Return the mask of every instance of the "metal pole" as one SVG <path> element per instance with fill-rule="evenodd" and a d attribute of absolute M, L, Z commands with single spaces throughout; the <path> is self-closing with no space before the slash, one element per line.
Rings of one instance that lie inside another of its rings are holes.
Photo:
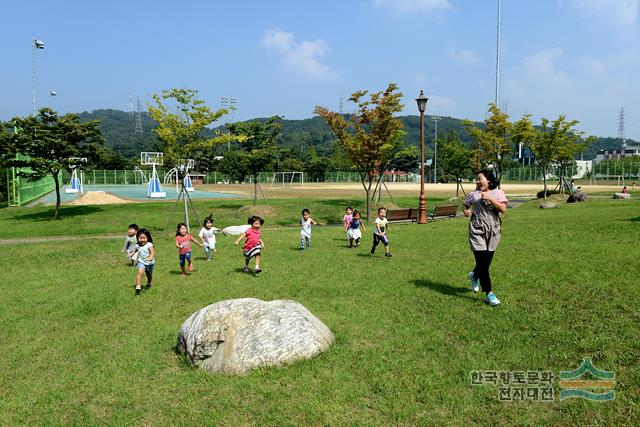
<path fill-rule="evenodd" d="M 499 105 L 499 93 L 500 71 L 500 43 L 501 21 L 501 0 L 498 0 L 497 4 L 498 8 L 497 15 L 497 33 L 496 56 L 496 72 L 495 95 L 495 104 L 497 108 Z"/>
<path fill-rule="evenodd" d="M 437 132 L 438 126 L 438 121 L 442 118 L 438 116 L 433 116 L 433 119 L 435 123 L 434 149 L 434 153 L 433 182 L 437 184 L 437 162 L 438 130 Z"/>

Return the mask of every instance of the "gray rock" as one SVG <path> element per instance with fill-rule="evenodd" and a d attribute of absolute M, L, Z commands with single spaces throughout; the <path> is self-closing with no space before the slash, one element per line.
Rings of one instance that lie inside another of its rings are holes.
<path fill-rule="evenodd" d="M 334 341 L 334 337 L 329 328 L 298 302 L 287 300 L 278 300 L 267 302 L 251 298 L 221 301 L 203 308 L 192 314 L 183 324 L 178 335 L 178 349 L 192 363 L 212 373 L 228 373 L 241 374 L 258 367 L 279 366 L 314 357 L 326 350 Z"/>
<path fill-rule="evenodd" d="M 557 208 L 559 207 L 558 203 L 551 201 L 545 201 L 540 204 L 540 208 L 543 209 L 550 209 Z"/>
<path fill-rule="evenodd" d="M 615 192 L 613 198 L 616 199 L 630 199 L 630 194 L 626 193 L 617 192 L 616 194 Z"/>

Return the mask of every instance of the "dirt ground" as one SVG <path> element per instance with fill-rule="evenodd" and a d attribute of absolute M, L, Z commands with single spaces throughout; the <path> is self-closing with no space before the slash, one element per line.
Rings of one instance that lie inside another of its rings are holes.
<path fill-rule="evenodd" d="M 334 198 L 360 196 L 364 193 L 361 183 L 307 183 L 302 187 L 274 186 L 267 184 L 261 186 L 263 192 L 267 198 Z M 68 203 L 72 205 L 91 205 L 131 203 L 132 201 L 123 199 L 109 193 L 101 191 L 86 192 L 80 199 Z M 254 188 L 252 184 L 210 184 L 195 187 L 201 190 L 252 196 Z M 501 186 L 509 198 L 516 198 L 520 197 L 527 198 L 534 197 L 536 193 L 542 190 L 542 184 L 512 184 L 508 183 Z M 419 196 L 420 187 L 418 183 L 387 183 L 387 188 L 392 196 Z M 425 184 L 426 195 L 445 196 L 454 197 L 456 193 L 456 184 Z M 613 192 L 620 191 L 620 186 L 608 185 L 586 185 L 581 188 L 588 194 L 592 192 Z M 463 188 L 466 192 L 474 190 L 475 185 L 471 183 L 465 183 Z M 386 195 L 386 191 L 383 186 L 383 199 Z M 553 189 L 553 185 L 548 188 Z"/>
<path fill-rule="evenodd" d="M 263 184 L 261 187 L 267 198 L 294 198 L 315 197 L 319 198 L 348 197 L 363 194 L 363 186 L 359 183 L 308 183 L 301 187 L 274 187 L 269 184 Z M 543 190 L 543 184 L 512 184 L 508 183 L 501 186 L 508 197 L 534 197 L 536 193 Z M 251 196 L 253 192 L 253 184 L 210 184 L 197 187 L 207 191 L 226 192 Z M 392 196 L 406 196 L 419 195 L 420 187 L 419 183 L 387 183 L 387 187 Z M 453 198 L 456 194 L 456 184 L 425 184 L 426 195 L 449 196 Z M 605 185 L 586 185 L 581 188 L 587 193 L 609 191 L 613 193 L 620 190 L 619 186 Z M 464 187 L 465 192 L 475 190 L 475 184 L 465 182 Z M 547 188 L 553 189 L 553 185 Z"/>

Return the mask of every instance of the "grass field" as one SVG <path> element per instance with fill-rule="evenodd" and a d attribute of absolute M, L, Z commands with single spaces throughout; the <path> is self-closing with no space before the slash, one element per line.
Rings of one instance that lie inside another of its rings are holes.
<path fill-rule="evenodd" d="M 31 424 L 96 425 L 186 424 L 227 425 L 637 425 L 640 419 L 640 291 L 637 249 L 640 203 L 636 201 L 593 200 L 552 210 L 539 210 L 534 201 L 506 212 L 502 241 L 492 266 L 495 290 L 503 304 L 493 309 L 469 291 L 465 273 L 472 267 L 472 256 L 467 245 L 465 219 L 445 220 L 425 225 L 393 225 L 389 232 L 393 257 L 369 256 L 370 233 L 365 233 L 363 248 L 347 249 L 340 227 L 314 227 L 312 252 L 297 251 L 299 231 L 294 225 L 302 206 L 310 207 L 314 218 L 325 225 L 339 223 L 345 204 L 357 204 L 358 199 L 272 200 L 270 208 L 262 207 L 267 220 L 262 276 L 241 274 L 242 257 L 232 238 L 219 238 L 219 252 L 211 264 L 196 250 L 194 274 L 181 278 L 172 233 L 178 216 L 165 228 L 172 203 L 63 207 L 61 221 L 50 221 L 51 208 L 0 209 L 0 239 L 18 239 L 2 246 L 0 340 L 5 345 L 0 355 L 0 425 Z M 187 366 L 174 350 L 181 323 L 195 310 L 225 298 L 296 299 L 326 323 L 336 336 L 336 344 L 317 358 L 284 368 L 258 370 L 245 377 L 213 376 Z M 572 399 L 559 402 L 559 383 L 554 380 L 555 402 L 499 402 L 496 387 L 470 385 L 470 371 L 558 371 L 578 368 L 583 357 L 592 357 L 595 367 L 616 372 L 615 401 L 603 403 Z M 119 252 L 122 240 L 106 239 L 101 235 L 125 232 L 129 221 L 151 227 L 158 252 L 154 288 L 134 298 L 134 274 Z M 197 201 L 201 213 L 214 212 L 220 226 L 241 223 L 251 210 L 244 201 Z M 19 239 L 40 236 L 88 236 L 81 240 L 64 239 L 21 245 Z M 415 198 L 399 199 L 398 205 L 415 204 Z"/>

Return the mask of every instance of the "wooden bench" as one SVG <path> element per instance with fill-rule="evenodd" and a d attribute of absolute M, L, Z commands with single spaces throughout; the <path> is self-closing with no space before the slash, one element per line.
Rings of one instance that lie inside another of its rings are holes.
<path fill-rule="evenodd" d="M 428 219 L 432 221 L 438 218 L 442 217 L 455 218 L 458 210 L 458 205 L 444 205 L 436 207 L 433 213 L 428 214 Z"/>
<path fill-rule="evenodd" d="M 399 209 L 387 210 L 387 214 L 386 217 L 389 222 L 406 221 L 410 221 L 413 223 L 418 221 L 418 214 L 419 212 L 417 208 L 407 208 L 405 209 Z"/>

